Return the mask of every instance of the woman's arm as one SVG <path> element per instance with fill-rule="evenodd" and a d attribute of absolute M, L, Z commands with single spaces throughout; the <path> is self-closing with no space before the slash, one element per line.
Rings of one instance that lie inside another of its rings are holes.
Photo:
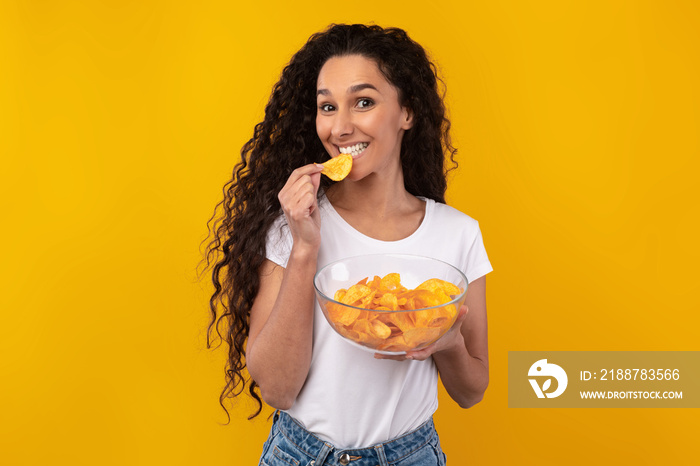
<path fill-rule="evenodd" d="M 246 362 L 249 373 L 259 386 L 264 401 L 274 408 L 287 409 L 292 406 L 306 379 L 310 365 L 312 351 L 314 295 L 313 280 L 317 266 L 317 258 L 320 241 L 320 218 L 316 196 L 319 185 L 321 167 L 311 164 L 294 171 L 278 196 L 294 241 L 286 269 L 266 259 L 259 270 L 260 282 L 259 290 L 250 313 L 250 328 L 246 351 Z"/>
<path fill-rule="evenodd" d="M 432 354 L 444 386 L 451 398 L 464 408 L 468 408 L 481 401 L 489 382 L 487 325 L 485 283 L 485 277 L 482 277 L 469 284 L 465 303 L 469 311 L 460 327 L 461 333 L 457 331 L 452 345 Z"/>
<path fill-rule="evenodd" d="M 261 267 L 260 274 L 260 289 L 250 314 L 250 331 L 247 346 L 246 362 L 249 373 L 259 386 L 263 400 L 270 406 L 280 409 L 287 409 L 291 407 L 305 381 L 310 365 L 312 345 L 313 313 L 314 295 L 312 282 L 316 269 L 316 257 L 312 254 L 291 254 L 286 270 L 267 259 Z"/>

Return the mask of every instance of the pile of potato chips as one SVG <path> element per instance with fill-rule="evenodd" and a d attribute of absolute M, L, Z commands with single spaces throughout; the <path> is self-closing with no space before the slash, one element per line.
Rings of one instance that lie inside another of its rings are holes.
<path fill-rule="evenodd" d="M 328 318 L 340 334 L 360 344 L 380 351 L 395 352 L 402 352 L 426 346 L 439 338 L 454 322 L 457 312 L 454 304 L 436 307 L 449 302 L 462 293 L 462 289 L 452 283 L 436 278 L 427 280 L 411 291 L 401 285 L 399 273 L 390 273 L 383 277 L 375 276 L 370 282 L 368 277 L 347 289 L 339 289 L 334 296 L 334 300 L 347 306 L 331 302 L 326 303 Z M 412 312 L 385 312 L 387 311 L 414 311 Z"/>

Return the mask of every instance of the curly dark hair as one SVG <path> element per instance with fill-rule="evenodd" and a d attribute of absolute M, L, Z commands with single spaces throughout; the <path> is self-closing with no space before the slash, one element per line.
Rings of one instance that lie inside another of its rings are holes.
<path fill-rule="evenodd" d="M 442 91 L 436 67 L 429 59 L 424 49 L 400 29 L 358 24 L 332 24 L 324 31 L 313 35 L 284 68 L 266 106 L 264 120 L 255 126 L 253 136 L 241 149 L 241 159 L 234 167 L 232 178 L 224 185 L 223 196 L 208 223 L 210 241 L 205 250 L 206 270 L 210 268 L 214 291 L 210 299 L 211 321 L 207 330 L 207 348 L 211 348 L 213 329 L 229 346 L 226 372 L 226 383 L 219 400 L 230 421 L 230 415 L 224 404 L 225 399 L 239 396 L 247 387 L 258 408 L 248 419 L 256 417 L 262 410 L 262 402 L 256 382 L 245 376 L 245 346 L 249 331 L 249 314 L 259 288 L 258 271 L 266 256 L 266 235 L 272 223 L 282 212 L 277 196 L 293 170 L 307 164 L 324 161 L 329 158 L 316 132 L 316 89 L 319 72 L 328 59 L 339 56 L 360 55 L 376 62 L 382 74 L 398 91 L 400 105 L 412 110 L 414 125 L 404 133 L 400 154 L 406 189 L 409 193 L 445 203 L 446 173 L 457 165 L 454 159 L 456 150 L 451 144 Z M 333 182 L 322 176 L 320 196 Z M 446 155 L 451 161 L 451 167 L 445 167 Z"/>

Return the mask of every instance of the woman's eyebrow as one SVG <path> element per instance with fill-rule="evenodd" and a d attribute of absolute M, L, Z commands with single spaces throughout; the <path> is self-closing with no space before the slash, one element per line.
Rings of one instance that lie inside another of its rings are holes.
<path fill-rule="evenodd" d="M 378 92 L 377 88 L 371 84 L 367 83 L 360 83 L 362 84 L 357 84 L 352 86 L 348 89 L 347 93 L 350 94 L 356 93 L 365 89 L 372 89 Z"/>
<path fill-rule="evenodd" d="M 347 90 L 347 94 L 351 94 L 359 92 L 365 89 L 372 89 L 378 92 L 378 89 L 374 85 L 367 83 L 361 83 L 352 86 Z M 317 96 L 322 95 L 327 96 L 331 94 L 328 89 L 317 89 Z"/>

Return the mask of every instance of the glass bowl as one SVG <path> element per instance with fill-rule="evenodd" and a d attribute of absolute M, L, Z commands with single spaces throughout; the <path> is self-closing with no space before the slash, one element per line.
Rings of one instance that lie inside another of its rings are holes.
<path fill-rule="evenodd" d="M 449 264 L 436 259 L 414 255 L 390 254 L 372 254 L 352 257 L 333 262 L 318 270 L 314 278 L 314 285 L 318 302 L 326 319 L 333 329 L 344 339 L 355 346 L 374 353 L 397 355 L 426 347 L 441 338 L 455 323 L 460 306 L 464 303 L 468 282 L 466 277 L 460 270 Z M 438 279 L 451 285 L 440 288 L 442 299 L 437 300 L 426 289 L 439 293 L 435 288 L 439 281 L 430 279 Z M 366 279 L 365 287 L 350 288 Z M 375 294 L 367 293 L 367 289 L 376 290 Z M 398 275 L 403 288 L 398 288 Z M 419 286 L 424 290 L 412 291 Z M 353 300 L 353 305 L 343 301 Z M 378 306 L 382 309 L 366 309 Z M 354 299 L 358 295 L 360 303 Z"/>

